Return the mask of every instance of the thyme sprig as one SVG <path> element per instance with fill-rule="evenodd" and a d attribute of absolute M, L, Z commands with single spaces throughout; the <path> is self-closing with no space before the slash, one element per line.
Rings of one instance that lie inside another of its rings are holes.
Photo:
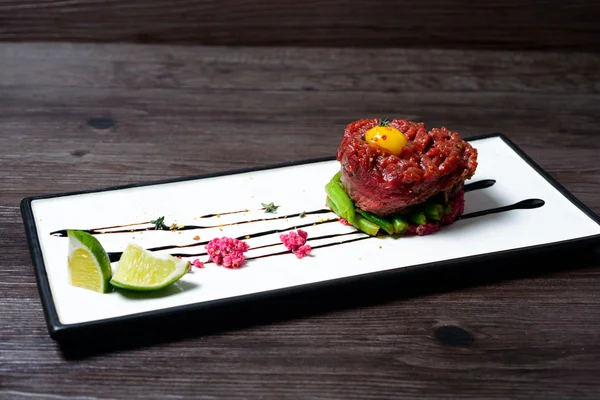
<path fill-rule="evenodd" d="M 160 216 L 155 220 L 151 220 L 150 223 L 154 225 L 154 229 L 157 230 L 164 230 L 168 228 L 164 223 L 164 216 Z"/>
<path fill-rule="evenodd" d="M 275 213 L 279 206 L 276 205 L 272 202 L 267 204 L 265 203 L 261 203 L 265 210 L 265 213 Z"/>

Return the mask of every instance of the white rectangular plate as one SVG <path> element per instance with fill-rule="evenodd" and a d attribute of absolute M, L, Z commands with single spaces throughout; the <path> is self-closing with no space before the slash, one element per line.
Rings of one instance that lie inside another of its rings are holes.
<path fill-rule="evenodd" d="M 568 242 L 576 243 L 598 239 L 600 235 L 600 224 L 597 216 L 580 203 L 501 134 L 469 140 L 479 153 L 479 166 L 471 182 L 496 181 L 492 186 L 467 192 L 465 214 L 511 205 L 527 199 L 542 199 L 545 205 L 531 209 L 519 209 L 463 219 L 430 236 L 382 237 L 370 238 L 334 220 L 336 215 L 328 212 L 309 213 L 326 208 L 324 186 L 340 167 L 336 160 L 316 161 L 201 177 L 76 193 L 45 196 L 23 199 L 22 210 L 41 296 L 51 336 L 60 339 L 62 332 L 97 324 L 103 324 L 169 312 L 200 310 L 212 305 L 216 307 L 230 300 L 267 292 L 275 296 L 282 289 L 371 274 L 454 260 L 465 260 L 481 255 L 491 256 L 505 251 L 524 250 Z M 247 239 L 250 248 L 246 264 L 241 269 L 229 270 L 210 263 L 203 269 L 195 269 L 169 288 L 153 293 L 129 293 L 121 291 L 101 294 L 71 286 L 67 276 L 67 238 L 50 234 L 65 229 L 91 229 L 128 225 L 96 232 L 96 236 L 108 252 L 114 255 L 133 242 L 147 248 L 166 246 L 186 246 L 158 251 L 169 254 L 201 254 L 188 258 L 208 261 L 203 244 L 215 237 L 241 237 L 267 231 L 278 231 Z M 298 259 L 281 244 L 279 234 L 299 227 L 308 232 L 308 244 L 314 248 L 310 257 Z M 166 224 L 203 227 L 176 231 L 136 230 L 162 215 Z M 280 206 L 275 214 L 265 213 L 260 204 L 272 202 Z M 210 217 L 198 218 L 208 214 L 220 214 Z M 310 212 L 302 218 L 296 214 Z M 105 233 L 116 230 L 125 231 L 120 233 Z"/>

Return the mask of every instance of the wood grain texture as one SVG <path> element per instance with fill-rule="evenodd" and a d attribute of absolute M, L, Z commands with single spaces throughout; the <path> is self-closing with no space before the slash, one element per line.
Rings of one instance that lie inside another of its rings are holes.
<path fill-rule="evenodd" d="M 597 22 L 600 16 L 600 3 L 590 0 L 562 1 L 558 0 L 544 1 L 510 0 L 479 2 L 461 0 L 441 1 L 437 0 L 411 1 L 376 0 L 286 1 L 261 0 L 255 1 L 222 0 L 218 1 L 158 0 L 141 1 L 129 0 L 83 0 L 55 1 L 23 0 L 19 1 L 1 0 L 0 5 L 0 40 L 38 41 L 43 40 L 163 43 L 180 43 L 210 45 L 265 45 L 391 47 L 397 46 L 479 48 L 530 48 L 592 50 L 600 50 L 600 28 Z"/>
<path fill-rule="evenodd" d="M 600 135 L 596 132 L 600 122 L 600 55 L 588 53 L 393 49 L 389 50 L 185 47 L 129 45 L 40 44 L 0 44 L 0 389 L 0 399 L 59 399 L 310 398 L 314 399 L 453 398 L 600 398 L 600 253 L 592 249 L 573 255 L 568 252 L 506 264 L 493 262 L 478 269 L 412 277 L 380 287 L 348 293 L 325 305 L 318 296 L 298 305 L 286 301 L 253 320 L 232 312 L 222 317 L 231 323 L 214 330 L 193 319 L 173 332 L 160 326 L 138 337 L 108 343 L 60 348 L 47 334 L 18 205 L 22 197 L 207 173 L 335 154 L 345 123 L 367 116 L 397 116 L 424 120 L 431 126 L 443 124 L 468 136 L 501 130 L 594 211 L 600 214 Z M 453 325 L 473 336 L 471 345 L 436 336 L 436 328 Z"/>

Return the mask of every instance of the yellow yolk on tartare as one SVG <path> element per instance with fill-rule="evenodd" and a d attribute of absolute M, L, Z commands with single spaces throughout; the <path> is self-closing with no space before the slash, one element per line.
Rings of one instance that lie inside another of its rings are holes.
<path fill-rule="evenodd" d="M 368 143 L 374 144 L 389 151 L 396 156 L 400 155 L 402 148 L 407 144 L 407 139 L 401 131 L 391 126 L 383 126 L 379 125 L 368 130 L 365 134 L 365 141 Z"/>

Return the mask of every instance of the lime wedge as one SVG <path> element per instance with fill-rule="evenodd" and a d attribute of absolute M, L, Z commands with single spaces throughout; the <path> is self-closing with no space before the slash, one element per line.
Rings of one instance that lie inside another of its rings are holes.
<path fill-rule="evenodd" d="M 188 261 L 184 261 L 169 255 L 156 255 L 134 244 L 129 244 L 123 253 L 116 269 L 115 273 L 110 282 L 114 286 L 126 289 L 138 291 L 147 291 L 160 289 L 170 285 L 178 280 L 188 272 L 190 263 Z"/>
<path fill-rule="evenodd" d="M 110 289 L 109 283 L 112 273 L 109 257 L 102 246 L 97 239 L 88 233 L 83 231 L 68 230 L 69 243 L 68 262 L 69 280 L 72 285 L 102 293 L 107 293 Z"/>

